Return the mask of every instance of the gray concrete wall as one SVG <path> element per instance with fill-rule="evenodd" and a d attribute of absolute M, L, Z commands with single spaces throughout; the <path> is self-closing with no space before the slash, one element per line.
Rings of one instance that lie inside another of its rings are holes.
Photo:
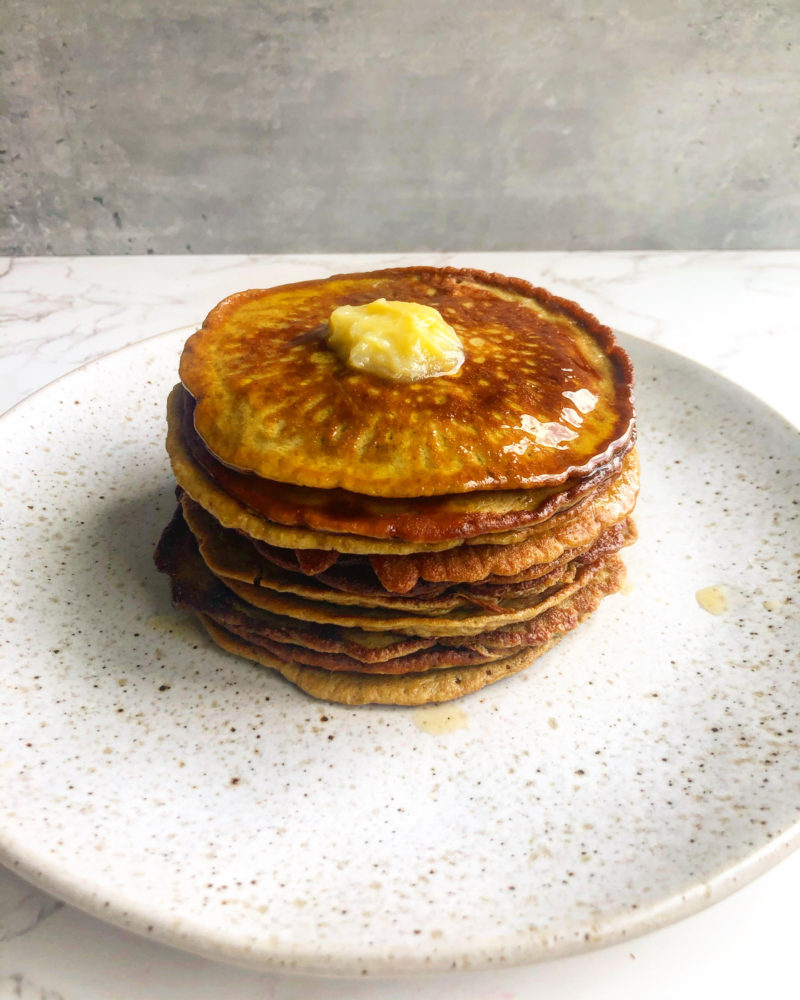
<path fill-rule="evenodd" d="M 800 1 L 644 0 L 640 2 L 427 0 L 117 0 L 5 0 L 0 27 L 2 34 L 2 208 L 0 252 L 16 254 L 472 249 L 784 248 L 800 246 Z"/>

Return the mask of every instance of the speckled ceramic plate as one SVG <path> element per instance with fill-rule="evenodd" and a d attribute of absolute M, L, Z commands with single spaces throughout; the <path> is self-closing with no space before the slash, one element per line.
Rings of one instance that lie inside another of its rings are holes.
<path fill-rule="evenodd" d="M 798 434 L 771 411 L 727 381 L 661 349 L 625 339 L 637 367 L 643 488 L 639 508 L 640 542 L 626 554 L 632 584 L 533 668 L 443 709 L 344 708 L 313 701 L 272 674 L 213 648 L 191 619 L 170 610 L 167 581 L 153 570 L 150 553 L 174 502 L 164 445 L 164 401 L 175 376 L 182 333 L 156 338 L 105 358 L 46 388 L 0 420 L 3 614 L 0 681 L 0 857 L 34 882 L 93 914 L 187 949 L 257 967 L 350 974 L 412 971 L 533 961 L 617 941 L 690 913 L 727 893 L 774 862 L 800 841 L 800 670 L 795 591 L 798 566 Z"/>

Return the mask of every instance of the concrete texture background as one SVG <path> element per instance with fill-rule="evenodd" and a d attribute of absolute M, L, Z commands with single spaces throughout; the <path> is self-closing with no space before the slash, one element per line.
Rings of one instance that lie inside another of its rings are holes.
<path fill-rule="evenodd" d="M 117 0 L 6 0 L 0 19 L 2 82 L 2 208 L 0 252 L 7 254 L 360 251 L 395 250 L 787 248 L 800 246 L 800 10 L 798 0 L 641 0 L 637 3 L 581 0 L 458 0 Z"/>

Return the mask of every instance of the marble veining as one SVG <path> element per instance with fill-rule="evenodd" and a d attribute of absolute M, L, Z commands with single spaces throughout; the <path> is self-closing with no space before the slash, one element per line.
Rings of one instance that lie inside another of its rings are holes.
<path fill-rule="evenodd" d="M 37 927 L 40 923 L 59 909 L 63 904 L 33 888 L 27 883 L 9 874 L 0 901 L 0 944 L 18 936 L 26 934 Z"/>

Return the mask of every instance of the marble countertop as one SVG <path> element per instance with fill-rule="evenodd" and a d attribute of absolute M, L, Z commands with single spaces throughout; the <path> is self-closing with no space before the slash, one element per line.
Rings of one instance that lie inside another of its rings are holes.
<path fill-rule="evenodd" d="M 172 329 L 199 322 L 215 303 L 232 291 L 349 270 L 416 262 L 455 263 L 520 275 L 579 302 L 610 325 L 693 358 L 746 388 L 800 427 L 797 373 L 800 356 L 800 251 L 730 253 L 524 253 L 392 255 L 26 258 L 3 261 L 0 267 L 0 411 L 5 410 L 51 380 L 114 349 Z M 0 867 L 0 1000 L 15 997 L 49 1000 L 169 1000 L 181 996 L 227 998 L 363 998 L 367 1000 L 401 1000 L 456 995 L 465 1000 L 510 1000 L 542 994 L 552 998 L 670 998 L 681 992 L 735 998 L 796 996 L 800 963 L 796 943 L 800 887 L 799 851 L 743 889 L 698 915 L 622 945 L 533 967 L 394 980 L 353 981 L 284 976 L 246 971 L 186 954 L 118 930 L 57 901 Z"/>

